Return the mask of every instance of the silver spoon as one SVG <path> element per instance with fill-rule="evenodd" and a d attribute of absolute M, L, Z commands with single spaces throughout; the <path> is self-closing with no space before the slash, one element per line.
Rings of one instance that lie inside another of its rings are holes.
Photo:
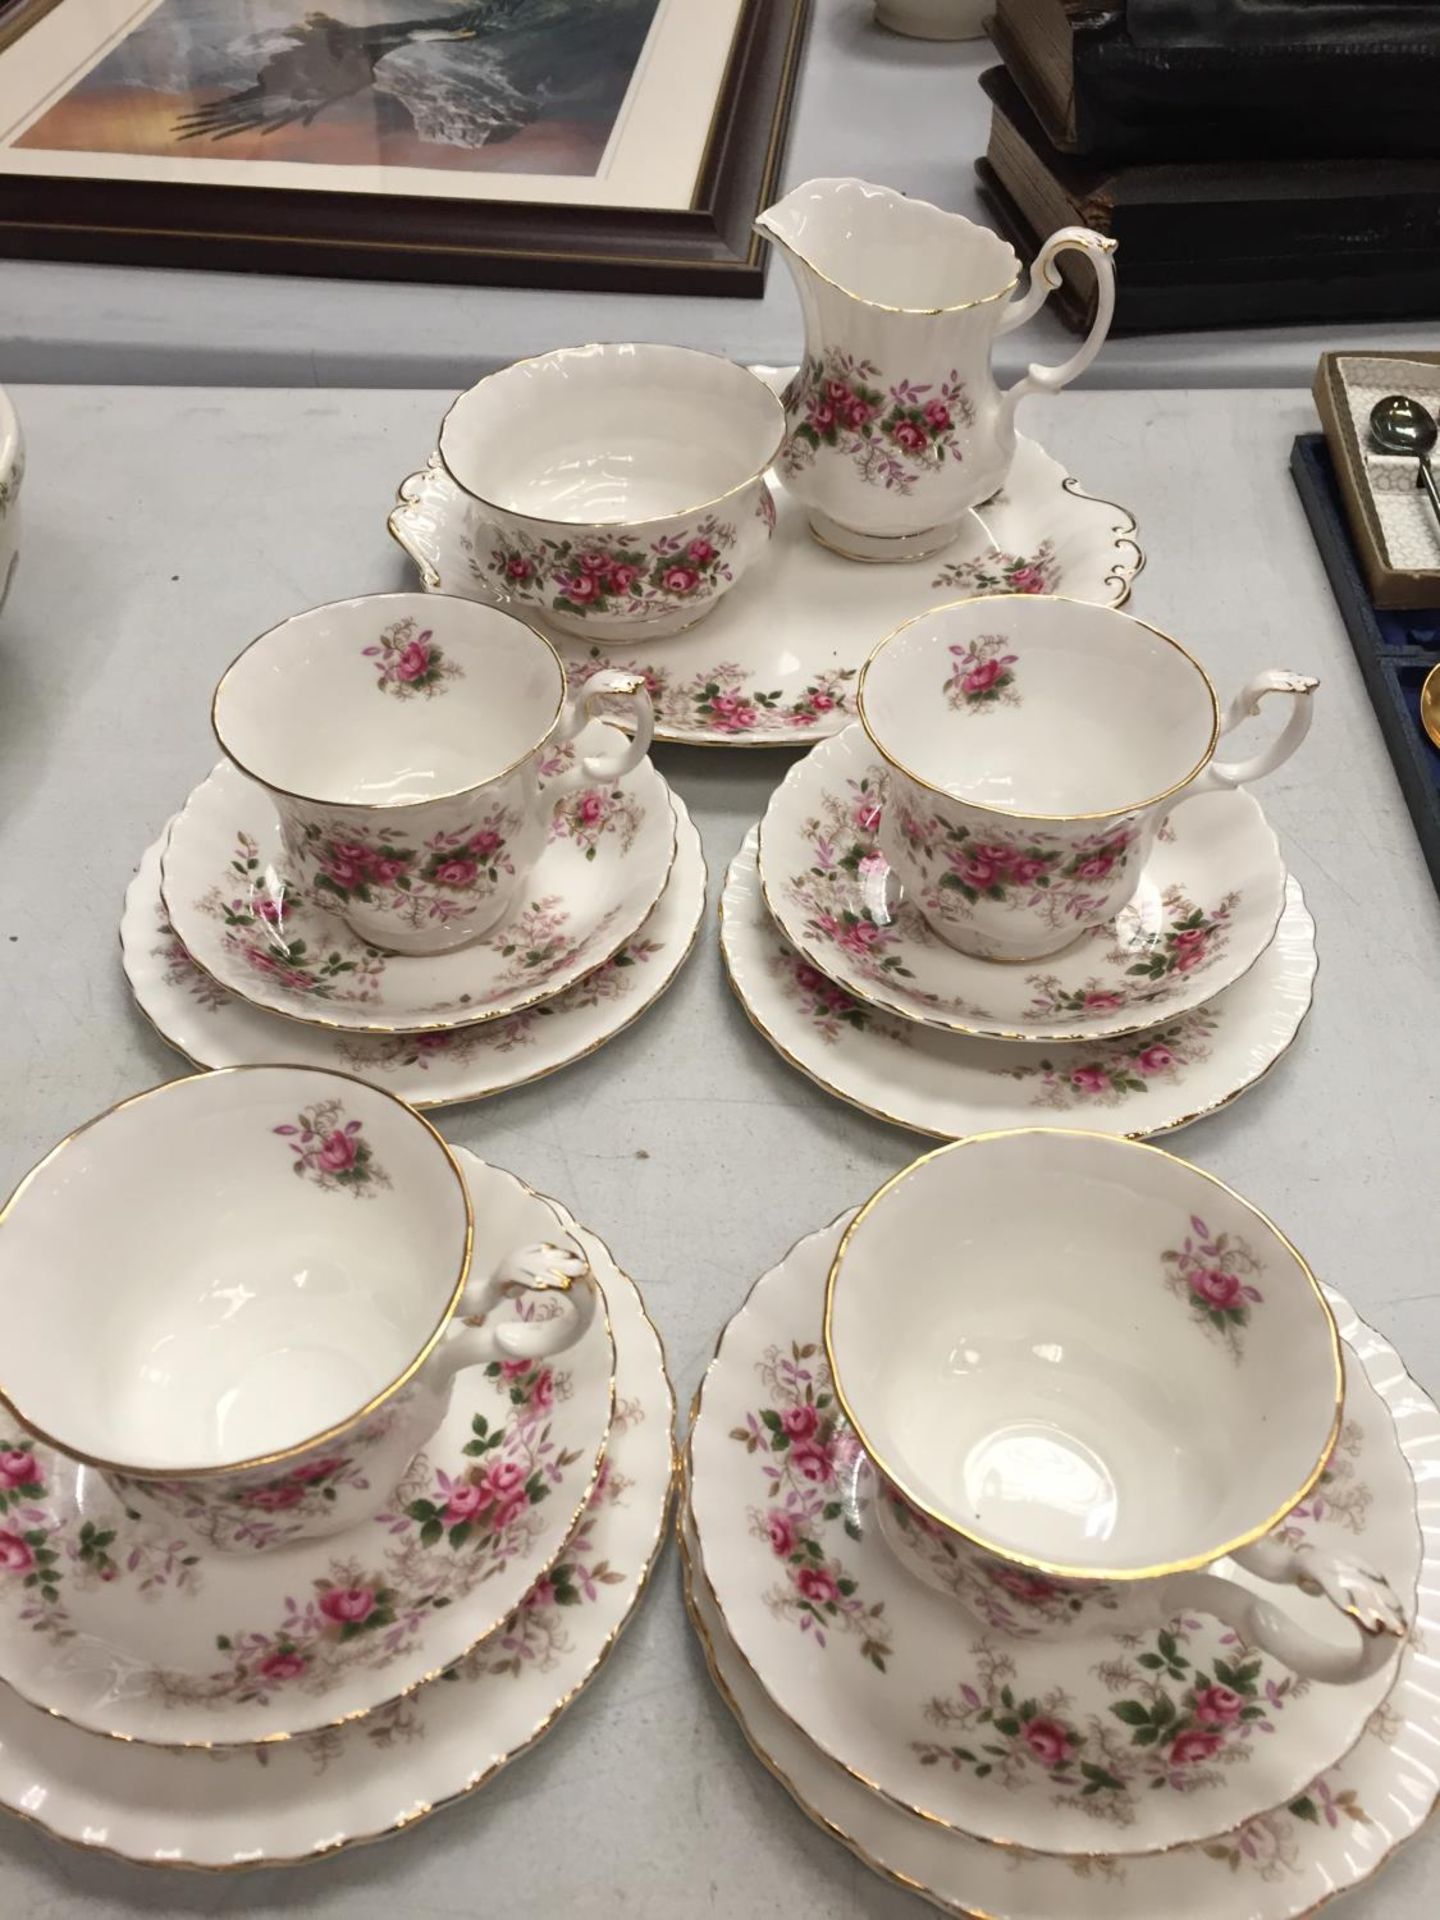
<path fill-rule="evenodd" d="M 1428 457 L 1440 437 L 1435 419 L 1421 403 L 1406 395 L 1392 394 L 1377 401 L 1370 413 L 1371 442 L 1381 453 L 1412 457 L 1417 460 L 1417 485 L 1424 488 L 1439 522 L 1440 518 L 1440 492 Z"/>

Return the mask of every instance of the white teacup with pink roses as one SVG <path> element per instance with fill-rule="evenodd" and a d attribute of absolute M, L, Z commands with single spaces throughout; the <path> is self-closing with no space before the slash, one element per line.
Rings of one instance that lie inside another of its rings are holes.
<path fill-rule="evenodd" d="M 1212 1616 L 1304 1678 L 1344 1685 L 1372 1677 L 1395 1655 L 1407 1631 L 1404 1608 L 1383 1574 L 1327 1547 L 1288 1544 L 1278 1529 L 1324 1474 L 1340 1431 L 1345 1382 L 1339 1333 L 1321 1288 L 1300 1254 L 1269 1219 L 1214 1177 L 1162 1150 L 1120 1138 L 1052 1129 L 1026 1129 L 967 1137 L 924 1156 L 884 1185 L 846 1227 L 828 1275 L 823 1336 L 839 1403 L 887 1489 L 879 1510 L 883 1534 L 922 1581 L 952 1594 L 988 1627 L 1026 1635 L 1144 1630 L 1190 1612 Z M 1297 1589 L 1296 1604 L 1283 1607 L 1254 1591 L 1268 1582 Z"/>
<path fill-rule="evenodd" d="M 127 1099 L 69 1135 L 25 1177 L 3 1208 L 0 1267 L 10 1305 L 0 1380 L 0 1401 L 31 1435 L 105 1474 L 129 1506 L 153 1509 L 220 1550 L 252 1552 L 337 1533 L 375 1514 L 446 1415 L 453 1378 L 464 1367 L 534 1361 L 578 1346 L 596 1323 L 597 1291 L 584 1253 L 557 1228 L 556 1243 L 505 1248 L 481 1227 L 482 1270 L 471 1272 L 477 1234 L 466 1179 L 435 1129 L 397 1097 L 341 1073 L 281 1066 L 226 1069 L 175 1080 Z M 25 1472 L 23 1447 L 0 1474 Z M 525 1313 L 524 1295 L 559 1311 Z M 593 1336 L 610 1342 L 603 1315 Z"/>
<path fill-rule="evenodd" d="M 964 954 L 1010 962 L 1041 959 L 1113 919 L 1134 893 L 1156 837 L 1172 809 L 1198 794 L 1245 785 L 1284 764 L 1309 731 L 1315 679 L 1271 669 L 1249 679 L 1223 716 L 1209 675 L 1176 640 L 1118 610 L 1036 593 L 981 597 L 941 606 L 904 624 L 882 640 L 861 671 L 856 705 L 867 736 L 886 764 L 888 793 L 879 839 L 892 873 L 937 935 Z M 1241 763 L 1216 761 L 1217 743 L 1274 693 L 1293 703 L 1286 724 L 1273 743 Z"/>
<path fill-rule="evenodd" d="M 361 939 L 382 950 L 404 954 L 441 954 L 480 939 L 505 917 L 545 846 L 557 800 L 585 785 L 618 781 L 646 756 L 654 727 L 650 699 L 640 675 L 605 669 L 571 697 L 563 664 L 549 640 L 503 610 L 443 594 L 395 593 L 335 602 L 292 617 L 255 640 L 222 676 L 212 704 L 214 731 L 228 757 L 272 794 L 299 875 L 315 905 L 340 915 Z M 601 695 L 627 706 L 634 738 L 609 752 L 565 756 L 564 747 L 582 729 Z"/>

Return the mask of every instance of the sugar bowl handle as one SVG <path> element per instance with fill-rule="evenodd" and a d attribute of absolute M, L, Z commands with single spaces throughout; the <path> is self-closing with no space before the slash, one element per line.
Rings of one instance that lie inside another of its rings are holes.
<path fill-rule="evenodd" d="M 1163 1603 L 1166 1614 L 1185 1612 L 1209 1613 L 1233 1630 L 1249 1646 L 1269 1654 L 1302 1679 L 1345 1685 L 1372 1677 L 1394 1656 L 1407 1634 L 1407 1622 L 1399 1600 L 1383 1575 L 1363 1568 L 1340 1553 L 1304 1545 L 1295 1548 L 1271 1536 L 1234 1553 L 1235 1564 L 1265 1581 L 1295 1586 L 1308 1595 L 1323 1598 L 1354 1623 L 1356 1632 L 1347 1646 L 1323 1642 L 1297 1623 L 1285 1608 L 1271 1603 L 1224 1576 L 1204 1572 L 1179 1576 L 1165 1583 Z"/>
<path fill-rule="evenodd" d="M 446 1380 L 465 1367 L 514 1359 L 533 1360 L 547 1359 L 573 1346 L 587 1332 L 596 1312 L 599 1291 L 588 1260 L 573 1242 L 563 1246 L 541 1242 L 521 1248 L 501 1262 L 490 1277 L 471 1279 L 432 1363 Z M 546 1320 L 493 1320 L 495 1310 L 503 1300 L 525 1293 L 555 1292 L 564 1295 L 565 1311 Z"/>
<path fill-rule="evenodd" d="M 630 705 L 633 736 L 624 746 L 609 754 L 596 753 L 582 756 L 547 783 L 547 794 L 561 795 L 587 783 L 614 781 L 631 771 L 648 753 L 653 737 L 654 721 L 653 708 L 642 674 L 616 669 L 604 669 L 593 674 L 577 691 L 568 697 L 555 739 L 565 741 L 572 739 L 597 715 L 596 704 L 602 697 L 623 698 Z"/>
<path fill-rule="evenodd" d="M 1097 281 L 1097 304 L 1095 317 L 1085 341 L 1069 359 L 1054 368 L 1035 364 L 1001 396 L 998 423 L 1001 436 L 1013 434 L 1014 413 L 1020 399 L 1033 392 L 1057 392 L 1074 380 L 1091 364 L 1109 334 L 1115 302 L 1114 240 L 1081 225 L 1060 228 L 1046 240 L 1032 263 L 1029 289 L 1021 299 L 1011 301 L 1000 318 L 998 333 L 1004 335 L 1029 320 L 1062 283 L 1055 259 L 1064 250 L 1082 251 L 1090 257 Z"/>

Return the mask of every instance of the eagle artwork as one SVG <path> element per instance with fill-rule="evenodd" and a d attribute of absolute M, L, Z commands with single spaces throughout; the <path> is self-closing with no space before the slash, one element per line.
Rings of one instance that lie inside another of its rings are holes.
<path fill-rule="evenodd" d="M 658 6 L 658 0 L 329 0 L 326 8 L 301 10 L 297 0 L 165 0 L 33 124 L 18 144 L 39 148 L 521 172 L 593 174 L 597 170 Z"/>

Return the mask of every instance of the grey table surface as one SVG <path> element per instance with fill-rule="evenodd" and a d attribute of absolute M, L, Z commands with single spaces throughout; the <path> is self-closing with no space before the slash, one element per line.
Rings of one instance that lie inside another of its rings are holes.
<path fill-rule="evenodd" d="M 801 328 L 788 274 L 775 260 L 763 301 L 462 287 L 0 260 L 0 380 L 396 387 L 460 386 L 512 358 L 590 339 L 674 339 L 743 359 L 782 363 L 799 357 Z M 888 184 L 988 223 L 974 186 L 973 163 L 987 146 L 991 111 L 977 76 L 998 59 L 987 41 L 945 45 L 908 40 L 874 25 L 872 0 L 816 0 L 784 178 L 787 185 L 818 175 L 853 174 Z M 1230 329 L 1115 339 L 1084 378 L 1087 385 L 1131 387 L 1308 385 L 1322 349 L 1374 346 L 1440 347 L 1440 323 Z M 996 365 L 1008 380 L 1033 359 L 1060 361 L 1075 345 L 1053 317 L 1045 315 L 998 346 Z"/>
<path fill-rule="evenodd" d="M 334 596 L 403 584 L 405 570 L 382 525 L 394 482 L 428 446 L 444 397 L 438 393 L 35 388 L 18 393 L 32 451 L 21 567 L 0 635 L 0 987 L 10 1012 L 0 1032 L 0 1193 L 67 1129 L 127 1093 L 183 1070 L 130 1005 L 115 942 L 120 899 L 144 845 L 214 759 L 207 699 L 220 669 L 248 638 L 287 613 Z M 1319 923 L 1318 1003 L 1289 1058 L 1252 1095 L 1171 1142 L 1265 1207 L 1399 1348 L 1422 1383 L 1440 1390 L 1440 1338 L 1433 1202 L 1440 1053 L 1440 910 L 1285 467 L 1292 434 L 1312 423 L 1303 393 L 1143 392 L 1069 395 L 1036 409 L 1029 423 L 1092 491 L 1134 505 L 1148 558 L 1133 604 L 1197 649 L 1226 690 L 1252 669 L 1277 663 L 1322 677 L 1312 737 L 1262 793 Z M 809 1825 L 752 1758 L 708 1682 L 684 1621 L 673 1548 L 612 1664 L 543 1744 L 470 1802 L 381 1847 L 284 1873 L 158 1876 L 76 1853 L 0 1819 L 0 1914 L 31 1919 L 241 1911 L 372 1920 L 469 1915 L 815 1915 L 892 1920 L 922 1910 Z M 722 1325 L 756 1277 L 803 1234 L 860 1200 L 926 1144 L 831 1100 L 770 1053 L 728 995 L 712 927 L 668 997 L 621 1039 L 552 1080 L 440 1116 L 446 1135 L 562 1197 L 643 1284 L 686 1405 Z M 702 826 L 714 889 L 790 756 L 672 748 L 656 755 Z M 1431 1831 L 1353 1903 L 1372 1920 L 1407 1920 L 1432 1911 L 1440 1836 Z"/>

